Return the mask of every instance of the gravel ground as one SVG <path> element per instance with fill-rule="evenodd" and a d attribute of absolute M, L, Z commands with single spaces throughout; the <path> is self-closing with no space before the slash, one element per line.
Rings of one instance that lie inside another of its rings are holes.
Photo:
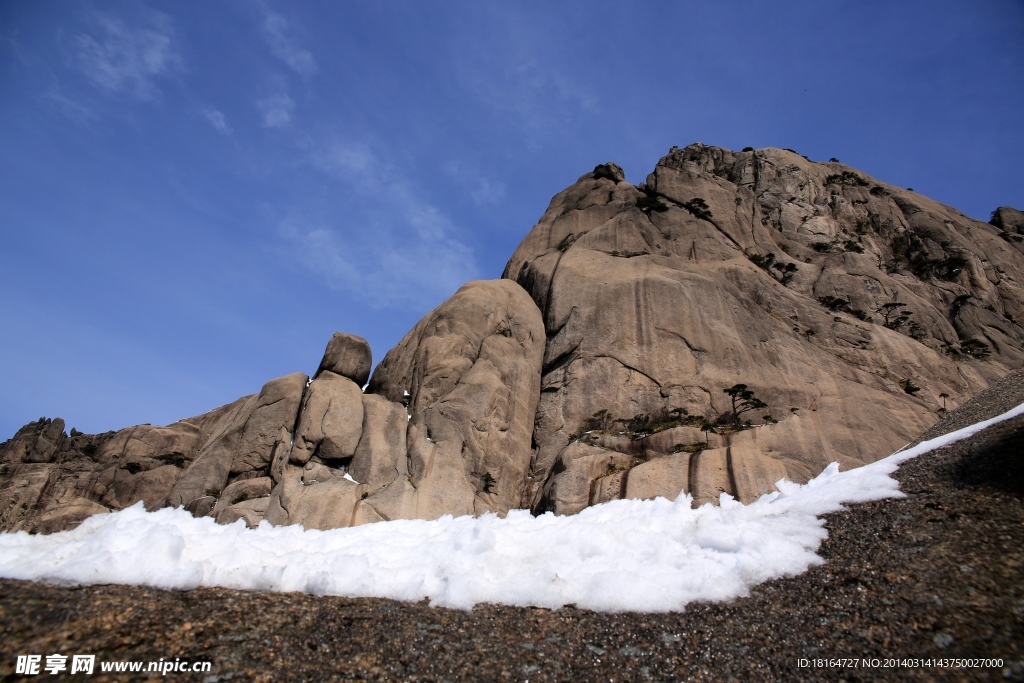
<path fill-rule="evenodd" d="M 14 681 L 15 654 L 94 653 L 99 661 L 209 660 L 212 672 L 152 678 L 193 681 L 300 681 L 345 680 L 448 681 L 907 680 L 1024 680 L 1024 416 L 994 427 L 968 440 L 906 463 L 896 474 L 907 497 L 862 505 L 828 516 L 829 538 L 819 551 L 826 562 L 799 576 L 758 585 L 749 597 L 728 603 L 691 605 L 685 612 L 673 614 L 598 613 L 570 608 L 555 610 L 485 606 L 466 612 L 378 599 L 352 599 L 205 589 L 182 592 L 123 586 L 64 587 L 0 580 L 0 624 L 3 629 L 0 675 Z M 929 437 L 991 417 L 1024 401 L 1024 374 L 1017 373 L 945 417 Z M 981 669 L 940 666 L 863 667 L 862 660 L 987 658 L 1002 659 L 1002 665 Z M 800 659 L 855 658 L 858 667 L 800 666 Z M 98 674 L 80 680 L 145 680 L 145 676 Z"/>
<path fill-rule="evenodd" d="M 1016 371 L 998 381 L 991 387 L 973 397 L 947 415 L 913 442 L 915 444 L 969 426 L 996 416 L 1024 403 L 1024 371 Z"/>

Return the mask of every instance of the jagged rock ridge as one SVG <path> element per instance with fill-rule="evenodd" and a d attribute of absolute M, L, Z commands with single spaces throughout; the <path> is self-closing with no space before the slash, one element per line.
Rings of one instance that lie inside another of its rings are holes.
<path fill-rule="evenodd" d="M 690 493 L 701 503 L 725 492 L 747 501 L 771 489 L 778 478 L 805 481 L 835 459 L 847 468 L 885 456 L 933 423 L 939 414 L 1024 363 L 1024 258 L 1024 214 L 1001 206 L 987 225 L 910 191 L 888 185 L 838 162 L 814 163 L 787 149 L 727 150 L 698 144 L 669 152 L 640 187 L 627 183 L 619 166 L 604 163 L 559 194 L 510 259 L 502 280 L 470 283 L 421 321 L 378 366 L 363 393 L 372 360 L 364 339 L 340 333 L 331 339 L 314 379 L 298 373 L 267 382 L 260 393 L 166 427 L 144 425 L 101 435 L 65 434 L 62 420 L 31 422 L 0 448 L 0 528 L 50 532 L 75 525 L 86 516 L 143 501 L 150 508 L 181 504 L 197 515 L 327 528 L 391 519 L 494 512 L 523 507 L 569 514 L 604 500 Z"/>

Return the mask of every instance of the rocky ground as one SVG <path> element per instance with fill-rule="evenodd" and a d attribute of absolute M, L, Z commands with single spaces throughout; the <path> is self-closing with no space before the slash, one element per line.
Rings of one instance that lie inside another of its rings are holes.
<path fill-rule="evenodd" d="M 694 604 L 682 614 L 603 614 L 570 608 L 556 610 L 482 606 L 469 613 L 376 599 L 350 599 L 209 589 L 180 592 L 125 586 L 62 587 L 8 580 L 0 581 L 0 622 L 3 632 L 0 674 L 13 681 L 16 654 L 96 654 L 98 661 L 175 659 L 212 661 L 212 673 L 179 675 L 179 680 L 236 681 L 368 680 L 461 681 L 887 680 L 1024 680 L 1024 417 L 1018 417 L 960 443 L 906 463 L 896 474 L 907 497 L 861 505 L 828 517 L 829 538 L 819 552 L 826 562 L 800 576 L 760 585 L 749 597 L 725 604 Z M 1024 401 L 1024 375 L 1016 373 L 942 420 L 931 436 L 990 417 Z M 862 660 L 1000 658 L 1003 664 L 989 668 L 914 667 L 864 668 Z M 801 659 L 853 658 L 859 667 L 801 667 Z M 131 676 L 96 673 L 91 680 L 126 680 Z"/>

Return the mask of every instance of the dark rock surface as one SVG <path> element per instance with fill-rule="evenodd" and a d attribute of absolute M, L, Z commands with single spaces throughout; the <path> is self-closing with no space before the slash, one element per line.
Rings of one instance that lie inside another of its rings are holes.
<path fill-rule="evenodd" d="M 15 654 L 92 653 L 99 661 L 181 659 L 213 661 L 209 677 L 169 675 L 166 680 L 320 681 L 325 680 L 415 681 L 817 681 L 951 681 L 1024 680 L 1024 417 L 1017 417 L 959 443 L 909 461 L 895 475 L 907 497 L 860 505 L 827 517 L 828 539 L 819 551 L 825 562 L 801 575 L 756 586 L 748 597 L 724 604 L 692 604 L 681 614 L 604 614 L 569 608 L 558 610 L 480 606 L 469 613 L 378 599 L 351 599 L 210 589 L 179 592 L 124 586 L 61 587 L 7 580 L 0 581 L 0 622 L 3 632 L 0 672 L 12 681 Z M 938 432 L 999 414 L 1019 403 L 1024 383 L 1019 372 L 945 418 Z M 984 669 L 939 667 L 853 668 L 799 667 L 799 660 L 820 658 L 917 659 L 1002 658 L 1002 666 Z M 99 675 L 92 680 L 125 680 Z"/>

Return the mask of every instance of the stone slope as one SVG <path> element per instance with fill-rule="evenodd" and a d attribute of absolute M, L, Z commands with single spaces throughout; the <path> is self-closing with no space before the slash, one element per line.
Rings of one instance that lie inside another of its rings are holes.
<path fill-rule="evenodd" d="M 547 337 L 531 479 L 533 509 L 573 512 L 588 504 L 620 497 L 672 496 L 686 489 L 700 502 L 716 499 L 722 491 L 748 501 L 769 490 L 779 477 L 803 482 L 835 459 L 848 468 L 885 456 L 931 424 L 945 404 L 954 405 L 1024 362 L 1024 298 L 1021 244 L 949 207 L 876 180 L 839 163 L 817 164 L 785 149 L 731 151 L 697 144 L 669 152 L 641 187 L 631 186 L 615 164 L 601 165 L 559 194 L 511 258 L 503 274 L 529 291 L 543 313 Z M 738 421 L 725 390 L 742 383 L 767 407 L 745 411 Z M 705 434 L 693 428 L 710 421 L 722 435 Z M 656 425 L 685 425 L 644 438 Z M 763 425 L 736 431 L 736 421 Z M 626 421 L 640 414 L 654 419 Z"/>
<path fill-rule="evenodd" d="M 55 531 L 73 526 L 89 515 L 143 502 L 150 510 L 170 504 L 225 522 L 296 524 L 323 529 L 391 519 L 505 512 L 514 507 L 568 514 L 607 500 L 692 494 L 697 503 L 716 500 L 723 491 L 749 502 L 783 477 L 804 482 L 833 460 L 848 468 L 885 456 L 934 423 L 940 414 L 1024 363 L 1024 213 L 1001 206 L 987 225 L 910 191 L 885 184 L 837 162 L 818 165 L 789 150 L 766 149 L 737 152 L 698 144 L 669 152 L 641 186 L 630 185 L 617 165 L 604 163 L 559 194 L 510 259 L 502 280 L 469 283 L 417 324 L 371 373 L 371 353 L 365 340 L 339 332 L 331 339 L 313 378 L 299 372 L 268 382 L 259 393 L 166 427 L 144 425 L 99 435 L 66 434 L 62 419 L 33 421 L 0 447 L 0 530 Z"/>

